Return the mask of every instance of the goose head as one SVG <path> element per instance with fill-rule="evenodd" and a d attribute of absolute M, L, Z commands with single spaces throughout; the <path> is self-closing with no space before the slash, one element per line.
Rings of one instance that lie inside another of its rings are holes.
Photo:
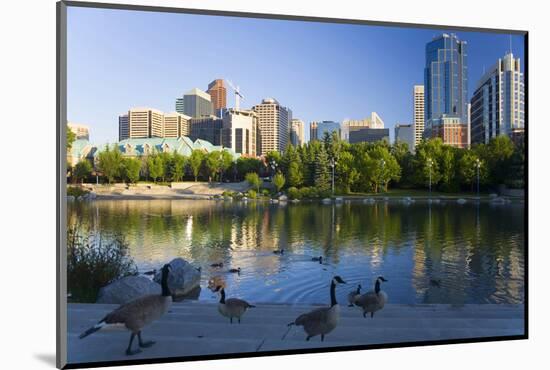
<path fill-rule="evenodd" d="M 340 276 L 336 276 L 332 279 L 332 283 L 335 284 L 346 284 L 346 283 Z"/>
<path fill-rule="evenodd" d="M 378 294 L 380 292 L 381 288 L 380 289 L 381 282 L 385 282 L 389 281 L 382 276 L 380 276 L 376 279 L 375 288 L 375 293 Z"/>

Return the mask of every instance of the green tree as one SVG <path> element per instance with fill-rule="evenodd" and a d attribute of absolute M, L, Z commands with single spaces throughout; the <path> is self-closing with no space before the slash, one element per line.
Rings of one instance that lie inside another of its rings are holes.
<path fill-rule="evenodd" d="M 120 177 L 122 164 L 122 155 L 117 145 L 113 145 L 112 149 L 107 145 L 103 151 L 98 154 L 98 168 L 108 180 L 109 184 L 113 182 Z"/>
<path fill-rule="evenodd" d="M 81 160 L 75 165 L 74 172 L 74 177 L 76 181 L 80 181 L 81 182 L 85 179 L 91 174 L 92 170 L 92 166 L 89 161 L 85 160 Z"/>
<path fill-rule="evenodd" d="M 68 125 L 67 125 L 66 129 L 66 133 L 67 149 L 69 152 L 72 148 L 72 146 L 74 142 L 76 139 L 76 134 L 70 129 Z"/>
<path fill-rule="evenodd" d="M 140 172 L 142 164 L 140 159 L 136 158 L 123 158 L 121 175 L 127 183 L 138 183 L 140 176 Z"/>
<path fill-rule="evenodd" d="M 239 178 L 244 179 L 245 175 L 250 172 L 254 172 L 259 173 L 261 165 L 261 160 L 251 157 L 239 157 L 236 162 L 237 171 Z"/>
<path fill-rule="evenodd" d="M 470 150 L 466 150 L 458 161 L 457 168 L 458 166 L 458 176 L 462 184 L 469 186 L 471 191 L 475 190 L 474 189 L 474 185 L 477 181 L 477 161 L 479 160 L 480 165 L 479 169 L 480 179 L 480 183 L 482 184 L 486 181 L 487 173 L 487 167 L 484 161 L 480 160 L 476 153 Z"/>
<path fill-rule="evenodd" d="M 437 185 L 439 182 L 441 177 L 440 168 L 440 160 L 443 145 L 443 141 L 439 138 L 434 138 L 436 139 L 425 140 L 417 145 L 415 157 L 413 161 L 413 166 L 415 177 L 415 183 L 420 186 L 428 186 L 431 178 L 432 187 Z"/>
<path fill-rule="evenodd" d="M 193 174 L 195 182 L 197 182 L 198 177 L 205 158 L 204 152 L 200 150 L 193 150 L 189 158 L 189 165 Z"/>
<path fill-rule="evenodd" d="M 186 161 L 186 157 L 176 152 L 174 152 L 169 159 L 169 165 L 168 167 L 170 180 L 176 182 L 181 181 L 185 171 Z"/>
<path fill-rule="evenodd" d="M 491 180 L 494 184 L 503 184 L 510 174 L 511 158 L 514 152 L 514 147 L 513 143 L 509 137 L 504 135 L 501 135 L 494 138 L 492 138 L 487 146 L 487 152 L 488 158 L 486 158 L 489 165 Z"/>
<path fill-rule="evenodd" d="M 220 164 L 219 162 L 220 167 L 219 172 L 220 170 L 220 181 L 223 181 L 223 174 L 227 172 L 232 167 L 234 162 L 233 157 L 230 152 L 226 150 L 222 150 L 220 153 Z"/>
<path fill-rule="evenodd" d="M 261 182 L 260 178 L 258 174 L 253 172 L 249 172 L 251 173 L 246 174 L 245 178 L 248 183 L 255 188 L 258 193 L 260 188 Z"/>
<path fill-rule="evenodd" d="M 358 171 L 355 166 L 355 162 L 354 157 L 349 151 L 341 151 L 335 168 L 336 174 L 336 182 L 337 186 L 342 192 L 346 194 L 350 193 L 352 187 L 358 180 L 360 176 Z"/>
<path fill-rule="evenodd" d="M 205 165 L 209 175 L 209 182 L 213 180 L 215 180 L 216 174 L 218 174 L 221 170 L 221 152 L 219 151 L 212 151 L 206 155 Z"/>
<path fill-rule="evenodd" d="M 294 161 L 290 163 L 287 174 L 289 186 L 294 187 L 298 187 L 302 185 L 303 181 L 303 175 L 301 169 L 300 163 L 298 161 Z"/>
<path fill-rule="evenodd" d="M 283 187 L 286 181 L 285 176 L 280 172 L 278 172 L 274 175 L 273 179 L 273 183 L 275 186 L 278 193 Z"/>
<path fill-rule="evenodd" d="M 165 175 L 165 167 L 163 157 L 157 153 L 148 156 L 147 165 L 149 175 L 155 183 L 159 178 L 163 178 Z"/>
<path fill-rule="evenodd" d="M 325 192 L 329 190 L 331 186 L 331 175 L 329 169 L 329 162 L 327 154 L 324 146 L 320 146 L 315 158 L 314 171 L 315 176 L 314 179 L 314 183 L 317 188 L 320 192 Z"/>

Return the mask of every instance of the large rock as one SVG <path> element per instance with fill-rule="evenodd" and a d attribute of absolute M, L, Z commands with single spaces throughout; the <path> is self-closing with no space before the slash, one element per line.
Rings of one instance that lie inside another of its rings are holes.
<path fill-rule="evenodd" d="M 172 295 L 177 296 L 185 295 L 194 289 L 200 286 L 200 281 L 201 275 L 200 271 L 188 262 L 181 258 L 175 258 L 169 263 L 172 268 L 168 280 L 168 285 Z M 155 274 L 154 281 L 160 284 L 161 280 L 161 269 Z"/>
<path fill-rule="evenodd" d="M 154 294 L 161 294 L 161 286 L 158 284 L 143 276 L 128 276 L 115 281 L 112 283 L 100 289 L 96 303 L 113 304 L 123 304 L 145 295 Z"/>
<path fill-rule="evenodd" d="M 282 196 L 281 194 L 278 198 L 279 201 L 282 202 L 286 202 L 288 201 L 288 197 L 287 196 L 283 194 Z"/>

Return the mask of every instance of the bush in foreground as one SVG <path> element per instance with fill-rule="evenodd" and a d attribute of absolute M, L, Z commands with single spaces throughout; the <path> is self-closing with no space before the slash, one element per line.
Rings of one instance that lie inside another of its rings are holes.
<path fill-rule="evenodd" d="M 67 288 L 71 295 L 73 301 L 82 302 L 95 302 L 100 288 L 107 285 L 115 280 L 125 276 L 136 274 L 137 268 L 128 253 L 128 246 L 123 237 L 117 235 L 107 238 L 107 242 L 102 239 L 101 235 L 94 238 L 83 235 L 77 226 L 73 225 L 68 228 L 67 235 Z"/>

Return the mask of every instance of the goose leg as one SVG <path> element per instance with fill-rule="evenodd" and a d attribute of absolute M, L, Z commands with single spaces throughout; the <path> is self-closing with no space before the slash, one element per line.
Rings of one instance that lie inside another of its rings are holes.
<path fill-rule="evenodd" d="M 146 348 L 150 347 L 156 343 L 154 341 L 150 341 L 144 342 L 142 341 L 141 332 L 140 330 L 138 333 L 138 335 L 139 347 Z"/>
<path fill-rule="evenodd" d="M 306 339 L 306 341 L 309 341 L 311 337 L 312 336 L 307 336 Z"/>
<path fill-rule="evenodd" d="M 367 312 L 365 310 L 363 313 L 363 317 L 366 318 L 366 316 Z"/>
<path fill-rule="evenodd" d="M 355 305 L 351 304 L 348 304 L 348 307 L 353 307 Z"/>
<path fill-rule="evenodd" d="M 232 325 L 232 317 L 230 317 L 230 322 Z"/>
<path fill-rule="evenodd" d="M 132 345 L 135 335 L 135 333 L 132 333 L 130 337 L 130 339 L 128 347 L 126 350 L 126 355 L 130 356 L 141 352 L 141 350 L 139 348 L 135 350 L 132 350 Z"/>
<path fill-rule="evenodd" d="M 238 318 L 238 322 L 240 325 L 241 321 L 240 317 L 238 317 Z"/>
<path fill-rule="evenodd" d="M 323 343 L 324 339 L 324 334 L 321 334 L 321 340 Z"/>
<path fill-rule="evenodd" d="M 374 314 L 374 312 L 371 312 L 371 318 L 373 318 Z"/>

